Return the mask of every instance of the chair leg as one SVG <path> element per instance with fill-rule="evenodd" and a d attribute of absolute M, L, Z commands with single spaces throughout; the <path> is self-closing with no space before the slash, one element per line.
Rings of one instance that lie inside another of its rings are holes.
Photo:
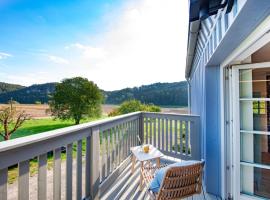
<path fill-rule="evenodd" d="M 142 191 L 143 187 L 143 176 L 141 171 L 140 174 L 140 182 L 139 191 Z M 143 160 L 141 163 L 141 170 L 142 170 L 144 165 Z"/>

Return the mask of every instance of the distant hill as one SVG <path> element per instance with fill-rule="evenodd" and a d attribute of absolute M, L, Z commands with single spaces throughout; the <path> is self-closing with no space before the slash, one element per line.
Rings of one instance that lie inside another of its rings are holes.
<path fill-rule="evenodd" d="M 139 100 L 144 103 L 152 103 L 156 105 L 165 106 L 187 106 L 188 97 L 187 90 L 187 84 L 186 80 L 181 82 L 169 83 L 157 83 L 149 85 L 144 85 L 140 87 L 126 88 L 121 90 L 111 91 L 103 91 L 105 98 L 105 104 L 119 104 L 126 100 L 133 99 Z M 11 99 L 24 104 L 32 104 L 38 101 L 42 103 L 48 103 L 49 99 L 49 95 L 54 92 L 56 83 L 48 83 L 44 84 L 39 84 L 26 87 L 15 85 L 10 84 L 12 89 L 3 93 L 0 92 L 0 103 L 7 103 Z"/>
<path fill-rule="evenodd" d="M 167 83 L 157 83 L 149 85 L 144 85 L 140 87 L 128 88 L 127 88 L 120 90 L 108 92 L 105 93 L 106 97 L 106 103 L 109 104 L 119 104 L 126 100 L 132 99 L 136 99 L 139 100 L 144 103 L 152 103 L 156 105 L 167 106 L 187 106 L 188 104 L 188 97 L 187 84 L 186 80 L 181 82 Z"/>
<path fill-rule="evenodd" d="M 3 83 L 5 82 L 0 82 L 0 94 L 16 90 L 24 88 L 24 86 L 19 85 L 15 84 Z"/>
<path fill-rule="evenodd" d="M 0 103 L 6 103 L 11 99 L 20 103 L 27 104 L 32 104 L 38 101 L 42 103 L 47 103 L 49 99 L 49 95 L 54 92 L 56 83 L 47 83 L 45 84 L 38 84 L 27 87 L 22 87 L 24 88 L 18 89 L 13 91 L 0 94 Z"/>

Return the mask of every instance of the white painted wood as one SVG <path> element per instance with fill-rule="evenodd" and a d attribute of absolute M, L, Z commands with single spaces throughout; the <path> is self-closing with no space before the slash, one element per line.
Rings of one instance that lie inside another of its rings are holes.
<path fill-rule="evenodd" d="M 29 160 L 25 161 L 23 161 L 19 163 L 19 172 L 18 189 L 18 199 L 21 200 L 28 200 L 29 198 Z"/>
<path fill-rule="evenodd" d="M 180 122 L 180 128 L 179 126 L 180 130 L 179 128 L 180 137 L 180 141 L 179 139 L 180 145 L 179 143 L 180 147 L 180 153 L 183 153 L 183 147 L 184 141 L 183 137 L 184 131 L 184 121 L 180 121 L 179 124 Z"/>
<path fill-rule="evenodd" d="M 92 200 L 100 199 L 99 198 L 99 191 L 100 179 L 99 168 L 100 142 L 100 132 L 99 127 L 93 127 L 92 129 L 91 142 L 90 166 L 90 196 Z"/>
<path fill-rule="evenodd" d="M 54 150 L 54 159 L 53 176 L 53 199 L 56 200 L 60 200 L 61 198 L 61 148 L 59 148 Z"/>
<path fill-rule="evenodd" d="M 112 142 L 111 141 L 112 151 L 111 166 L 112 171 L 116 168 L 115 161 L 115 128 L 112 128 L 111 131 L 111 135 L 112 135 L 111 140 Z"/>
<path fill-rule="evenodd" d="M 174 120 L 175 124 L 174 129 L 174 138 L 175 138 L 174 142 L 174 146 L 175 150 L 174 150 L 177 155 L 178 151 L 178 120 Z"/>
<path fill-rule="evenodd" d="M 173 124 L 171 119 L 170 122 L 170 133 L 169 131 L 170 135 L 170 150 L 171 154 L 173 150 L 172 146 L 173 148 L 173 126 L 172 128 Z"/>
<path fill-rule="evenodd" d="M 86 139 L 86 144 L 85 161 L 85 194 L 86 198 L 89 198 L 90 196 L 90 161 L 91 147 L 90 149 L 91 144 L 91 140 L 90 137 L 92 136 L 88 136 Z"/>
<path fill-rule="evenodd" d="M 149 130 L 148 124 L 149 120 L 149 118 L 145 118 L 144 121 L 145 119 L 145 134 L 144 135 L 145 139 L 145 143 L 148 144 Z"/>
<path fill-rule="evenodd" d="M 71 143 L 72 144 L 68 144 L 66 148 L 66 200 L 72 200 L 72 184 L 73 186 L 72 181 L 72 172 L 73 168 L 72 161 L 73 161 L 72 154 L 72 150 L 73 144 Z"/>
<path fill-rule="evenodd" d="M 82 140 L 78 140 L 80 141 L 77 141 L 77 145 L 76 160 L 77 160 L 76 165 L 76 194 L 77 200 L 81 200 L 82 198 Z"/>
<path fill-rule="evenodd" d="M 157 118 L 158 122 L 158 149 L 161 149 L 161 141 L 160 143 L 161 137 L 161 124 L 160 123 L 161 119 L 159 118 Z"/>
<path fill-rule="evenodd" d="M 153 120 L 155 119 L 151 118 L 150 119 L 150 131 L 149 142 L 147 143 L 152 144 L 153 144 L 152 135 L 153 137 Z"/>
<path fill-rule="evenodd" d="M 47 198 L 47 154 L 43 154 L 38 157 L 38 200 L 46 200 Z"/>
<path fill-rule="evenodd" d="M 165 140 L 166 144 L 166 151 L 169 151 L 168 144 L 169 137 L 168 128 L 169 128 L 168 125 L 168 119 L 166 119 L 165 124 L 165 128 L 164 126 L 166 133 L 166 142 Z"/>
<path fill-rule="evenodd" d="M 6 169 L 0 169 L 0 200 L 7 200 L 7 190 L 8 174 L 8 168 L 4 168 Z"/>

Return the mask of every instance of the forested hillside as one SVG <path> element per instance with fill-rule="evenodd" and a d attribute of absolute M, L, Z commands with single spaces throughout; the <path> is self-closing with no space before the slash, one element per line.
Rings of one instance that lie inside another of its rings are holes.
<path fill-rule="evenodd" d="M 12 91 L 17 90 L 23 88 L 24 88 L 24 86 L 13 84 L 6 83 L 2 82 L 0 82 L 0 94 L 3 93 Z"/>
<path fill-rule="evenodd" d="M 183 81 L 184 82 L 166 83 L 157 83 L 149 85 L 145 85 L 140 87 L 128 88 L 123 89 L 115 91 L 103 91 L 105 98 L 105 104 L 120 104 L 124 101 L 132 99 L 136 99 L 141 101 L 143 103 L 152 103 L 156 105 L 165 106 L 187 106 L 188 97 L 187 90 L 187 82 Z M 13 99 L 13 100 L 23 104 L 32 104 L 37 102 L 44 103 L 48 103 L 49 99 L 49 95 L 54 92 L 55 87 L 56 83 L 47 83 L 45 84 L 33 85 L 29 87 L 25 87 L 16 85 L 9 86 L 13 89 L 13 91 L 0 93 L 0 103 L 6 103 L 10 100 Z"/>
<path fill-rule="evenodd" d="M 11 99 L 18 102 L 18 103 L 31 104 L 38 102 L 43 103 L 47 103 L 49 99 L 49 95 L 53 92 L 54 92 L 55 86 L 56 83 L 48 83 L 44 84 L 34 85 L 28 87 L 24 87 L 24 88 L 9 92 L 0 94 L 0 103 L 6 103 Z"/>
<path fill-rule="evenodd" d="M 145 85 L 140 87 L 128 88 L 116 91 L 106 92 L 106 103 L 109 104 L 119 104 L 126 100 L 132 99 L 136 99 L 141 101 L 143 103 L 152 103 L 156 105 L 167 106 L 187 106 L 188 102 L 187 82 L 185 81 L 181 81 L 183 82 L 167 83 L 157 83 L 149 85 Z"/>

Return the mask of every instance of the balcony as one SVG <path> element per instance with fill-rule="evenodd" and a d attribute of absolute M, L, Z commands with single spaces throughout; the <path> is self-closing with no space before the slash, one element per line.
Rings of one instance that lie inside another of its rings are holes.
<path fill-rule="evenodd" d="M 30 199 L 37 199 L 41 200 L 50 199 L 58 200 L 63 199 L 149 199 L 145 189 L 139 192 L 139 165 L 137 162 L 135 174 L 131 175 L 130 147 L 139 145 L 137 136 L 143 139 L 144 143 L 151 143 L 163 152 L 165 156 L 161 162 L 173 162 L 177 160 L 201 159 L 200 116 L 138 112 L 129 114 L 70 127 L 12 140 L 0 143 L 0 200 L 15 199 L 25 200 Z M 14 183 L 10 184 L 9 177 L 9 169 L 18 167 L 18 176 Z M 217 199 L 214 197 L 204 192 L 200 195 L 194 196 L 194 199 Z M 37 172 L 33 173 L 31 169 L 34 161 L 37 163 Z"/>

